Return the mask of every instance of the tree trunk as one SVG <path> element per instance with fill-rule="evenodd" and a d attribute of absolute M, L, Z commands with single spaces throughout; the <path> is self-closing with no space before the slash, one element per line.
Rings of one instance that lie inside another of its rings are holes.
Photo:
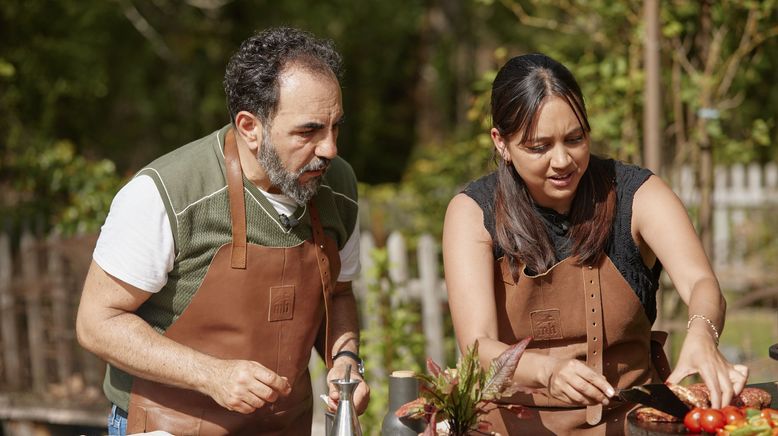
<path fill-rule="evenodd" d="M 447 25 L 445 14 L 436 0 L 432 0 L 426 9 L 420 37 L 420 42 L 418 50 L 419 68 L 417 83 L 415 91 L 415 101 L 417 110 L 416 119 L 416 142 L 417 146 L 425 147 L 429 145 L 442 142 L 442 135 L 443 115 L 440 109 L 440 101 L 435 96 L 435 85 L 439 79 L 439 73 L 434 64 L 435 53 L 441 34 L 446 31 Z"/>
<path fill-rule="evenodd" d="M 700 111 L 698 115 L 698 141 L 699 153 L 698 184 L 700 188 L 699 216 L 698 229 L 704 250 L 710 259 L 713 255 L 713 235 L 712 231 L 713 221 L 712 211 L 713 207 L 713 150 L 706 124 L 710 115 L 712 89 L 709 80 L 703 80 L 700 96 Z M 707 56 L 711 56 L 710 46 L 711 20 L 711 7 L 710 0 L 704 0 L 701 5 L 701 31 L 699 37 L 699 43 L 703 53 Z"/>
<path fill-rule="evenodd" d="M 659 20 L 659 0 L 646 0 L 644 5 L 645 35 L 644 53 L 645 85 L 645 104 L 643 133 L 644 131 L 644 165 L 659 176 L 661 169 L 661 136 L 660 114 L 661 106 L 660 83 L 660 55 L 659 32 L 660 25 Z"/>

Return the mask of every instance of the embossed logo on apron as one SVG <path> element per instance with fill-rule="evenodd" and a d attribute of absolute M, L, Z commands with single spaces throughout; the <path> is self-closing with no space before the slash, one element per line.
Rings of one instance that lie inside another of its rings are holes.
<path fill-rule="evenodd" d="M 559 339 L 563 338 L 561 325 L 560 310 L 558 309 L 549 309 L 545 310 L 538 310 L 530 313 L 531 318 L 532 334 L 533 338 L 537 340 Z"/>
<path fill-rule="evenodd" d="M 288 320 L 293 319 L 294 309 L 294 301 L 295 289 L 294 285 L 286 285 L 284 286 L 276 286 L 270 287 L 270 293 L 269 322 Z"/>

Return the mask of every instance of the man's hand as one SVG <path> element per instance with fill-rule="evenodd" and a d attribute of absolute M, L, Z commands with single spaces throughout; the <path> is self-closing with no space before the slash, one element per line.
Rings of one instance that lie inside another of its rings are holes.
<path fill-rule="evenodd" d="M 286 396 L 292 391 L 287 379 L 276 374 L 257 362 L 241 360 L 219 360 L 213 376 L 208 378 L 207 385 L 202 388 L 203 392 L 211 397 L 224 408 L 245 414 L 249 414 L 269 403 L 274 403 L 281 396 Z"/>
<path fill-rule="evenodd" d="M 332 382 L 334 380 L 343 379 L 348 365 L 351 364 L 351 368 L 350 380 L 360 380 L 360 383 L 355 390 L 352 399 L 357 414 L 361 415 L 366 409 L 369 401 L 370 389 L 357 370 L 357 362 L 347 357 L 342 357 L 337 359 L 333 363 L 333 367 L 329 372 L 327 376 L 329 391 L 330 405 L 330 411 L 335 412 L 339 397 L 338 391 L 336 387 Z"/>
<path fill-rule="evenodd" d="M 145 321 L 134 313 L 152 294 L 134 287 L 111 276 L 93 262 L 85 282 L 76 324 L 79 343 L 103 359 L 135 376 L 185 389 L 196 390 L 211 397 L 223 407 L 242 413 L 249 413 L 288 394 L 291 390 L 288 381 L 256 362 L 240 360 L 221 360 L 182 345 L 158 333 Z"/>

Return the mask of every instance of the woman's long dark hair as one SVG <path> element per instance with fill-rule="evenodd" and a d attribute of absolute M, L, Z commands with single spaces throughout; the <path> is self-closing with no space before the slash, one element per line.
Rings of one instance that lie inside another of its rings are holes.
<path fill-rule="evenodd" d="M 512 58 L 499 71 L 493 83 L 491 101 L 493 126 L 506 141 L 517 134 L 521 134 L 521 143 L 531 139 L 535 132 L 539 110 L 547 97 L 556 96 L 567 101 L 588 136 L 590 129 L 582 93 L 571 72 L 558 62 L 543 54 L 529 54 Z M 523 264 L 534 273 L 545 273 L 556 263 L 553 246 L 545 229 L 545 225 L 533 205 L 533 201 L 525 184 L 511 163 L 507 162 L 495 155 L 498 164 L 495 200 L 495 222 L 496 238 L 508 259 L 514 281 L 519 279 L 518 265 Z M 580 182 L 571 205 L 570 214 L 572 253 L 579 265 L 595 265 L 604 252 L 610 236 L 616 201 L 613 166 L 601 158 L 592 157 L 588 167 Z"/>

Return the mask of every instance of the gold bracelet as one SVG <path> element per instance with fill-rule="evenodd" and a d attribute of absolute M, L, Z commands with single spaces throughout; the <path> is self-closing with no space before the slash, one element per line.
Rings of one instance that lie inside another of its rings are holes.
<path fill-rule="evenodd" d="M 699 318 L 705 321 L 709 326 L 713 332 L 714 339 L 717 346 L 719 342 L 719 333 L 717 328 L 714 324 L 710 319 L 703 315 L 698 314 L 690 315 L 687 325 L 687 330 L 690 328 L 692 321 Z"/>

